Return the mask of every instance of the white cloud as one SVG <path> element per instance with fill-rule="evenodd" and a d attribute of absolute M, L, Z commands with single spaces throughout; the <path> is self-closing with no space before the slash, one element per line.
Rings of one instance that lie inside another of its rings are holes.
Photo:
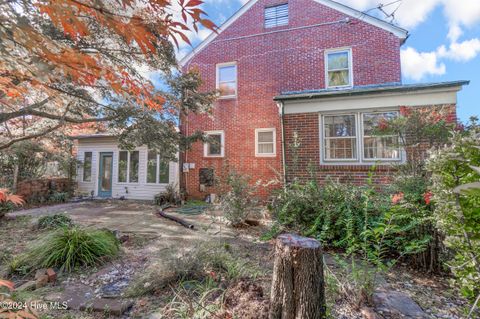
<path fill-rule="evenodd" d="M 416 49 L 409 47 L 401 51 L 402 72 L 405 76 L 413 79 L 418 81 L 428 75 L 442 75 L 446 73 L 446 67 L 444 63 L 439 63 L 436 52 L 418 52 Z"/>
<path fill-rule="evenodd" d="M 418 81 L 429 75 L 441 75 L 446 73 L 446 67 L 444 61 L 449 60 L 457 62 L 467 62 L 477 57 L 480 53 L 480 38 L 473 38 L 468 40 L 460 41 L 465 29 L 480 23 L 480 0 L 402 0 L 399 8 L 397 3 L 383 8 L 388 14 L 397 9 L 395 13 L 395 22 L 400 26 L 410 30 L 418 26 L 427 19 L 434 9 L 440 6 L 443 8 L 443 13 L 448 24 L 449 30 L 446 36 L 448 40 L 449 44 L 443 45 L 430 52 L 419 52 L 413 48 L 409 47 L 401 51 L 402 67 L 402 72 L 405 77 Z M 381 3 L 387 3 L 390 1 L 374 0 L 340 0 L 338 1 L 362 11 L 377 7 Z M 368 12 L 383 18 L 386 16 L 378 10 L 372 10 Z"/>
<path fill-rule="evenodd" d="M 475 38 L 473 39 L 464 41 L 459 43 L 455 42 L 451 43 L 448 48 L 444 45 L 438 48 L 437 53 L 438 57 L 443 58 L 447 58 L 455 61 L 462 62 L 466 62 L 471 60 L 475 58 L 480 52 L 480 39 Z"/>

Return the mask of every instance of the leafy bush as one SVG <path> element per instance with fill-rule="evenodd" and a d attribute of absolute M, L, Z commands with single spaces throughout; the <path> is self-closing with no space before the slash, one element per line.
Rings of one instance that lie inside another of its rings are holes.
<path fill-rule="evenodd" d="M 370 224 L 381 216 L 382 212 L 390 207 L 388 196 L 375 192 L 367 199 L 366 194 L 370 188 L 331 182 L 321 186 L 314 180 L 304 184 L 296 182 L 279 191 L 269 208 L 272 212 L 275 220 L 278 224 L 285 228 L 296 231 L 306 236 L 313 236 L 327 246 L 347 249 L 356 245 L 361 241 L 361 234 L 365 228 L 366 224 Z M 366 218 L 364 212 L 365 208 L 368 212 Z"/>
<path fill-rule="evenodd" d="M 94 266 L 103 262 L 117 255 L 119 251 L 119 243 L 112 232 L 104 230 L 97 230 L 74 227 L 75 228 L 64 228 L 53 232 L 36 242 L 28 248 L 27 252 L 19 256 L 14 260 L 16 268 L 21 268 L 31 270 L 41 268 L 58 267 L 62 270 L 70 272 L 79 267 L 90 266 Z"/>
<path fill-rule="evenodd" d="M 54 192 L 48 197 L 48 201 L 52 203 L 65 203 L 70 198 L 70 194 L 67 192 Z"/>
<path fill-rule="evenodd" d="M 234 171 L 229 171 L 223 183 L 225 191 L 223 193 L 220 197 L 220 206 L 224 213 L 225 218 L 227 219 L 232 226 L 236 226 L 244 224 L 249 215 L 255 212 L 255 208 L 258 202 L 255 196 L 256 187 L 252 187 L 249 183 L 249 179 L 247 176 L 243 176 Z"/>
<path fill-rule="evenodd" d="M 74 224 L 72 219 L 68 216 L 64 214 L 53 214 L 55 215 L 50 215 L 41 217 L 38 222 L 38 227 L 41 229 L 53 229 L 65 227 L 72 227 Z"/>
<path fill-rule="evenodd" d="M 428 163 L 428 167 L 433 174 L 433 200 L 435 207 L 435 218 L 438 226 L 445 234 L 445 243 L 452 251 L 454 255 L 448 262 L 457 284 L 461 289 L 464 295 L 478 302 L 480 294 L 480 244 L 480 139 L 478 128 L 474 128 L 466 135 L 459 133 L 454 133 L 450 145 L 433 153 Z"/>
<path fill-rule="evenodd" d="M 6 189 L 0 189 L 0 218 L 1 218 L 7 213 L 11 211 L 17 206 L 21 206 L 25 203 L 22 197 L 17 195 L 12 194 Z"/>

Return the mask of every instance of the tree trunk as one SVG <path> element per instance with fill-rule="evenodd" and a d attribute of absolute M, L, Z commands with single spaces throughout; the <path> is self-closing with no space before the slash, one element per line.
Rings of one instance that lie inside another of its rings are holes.
<path fill-rule="evenodd" d="M 276 243 L 274 269 L 271 296 L 271 301 L 269 319 L 314 319 L 325 318 L 326 307 L 325 300 L 322 247 L 318 241 L 292 234 L 285 234 L 278 236 Z"/>
<path fill-rule="evenodd" d="M 14 166 L 13 179 L 12 192 L 15 193 L 17 192 L 18 179 L 19 171 L 19 167 L 18 163 L 15 163 Z"/>

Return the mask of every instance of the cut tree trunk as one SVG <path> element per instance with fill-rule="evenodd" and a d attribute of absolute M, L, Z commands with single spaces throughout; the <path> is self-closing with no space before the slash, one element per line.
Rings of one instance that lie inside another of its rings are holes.
<path fill-rule="evenodd" d="M 292 234 L 284 234 L 279 236 L 276 241 L 274 268 L 271 296 L 271 301 L 269 319 L 316 319 L 325 318 L 326 307 L 325 300 L 322 247 L 318 241 Z"/>

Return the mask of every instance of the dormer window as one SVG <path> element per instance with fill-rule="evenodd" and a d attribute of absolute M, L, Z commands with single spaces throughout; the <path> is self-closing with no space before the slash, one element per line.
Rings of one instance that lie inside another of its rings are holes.
<path fill-rule="evenodd" d="M 326 51 L 325 55 L 326 73 L 326 84 L 327 88 L 334 88 L 351 87 L 353 82 L 352 63 L 352 58 L 351 49 L 337 49 L 335 50 L 330 50 Z"/>
<path fill-rule="evenodd" d="M 288 7 L 288 3 L 283 4 L 270 7 L 265 8 L 265 28 L 269 28 L 281 26 L 288 25 L 289 20 Z"/>

